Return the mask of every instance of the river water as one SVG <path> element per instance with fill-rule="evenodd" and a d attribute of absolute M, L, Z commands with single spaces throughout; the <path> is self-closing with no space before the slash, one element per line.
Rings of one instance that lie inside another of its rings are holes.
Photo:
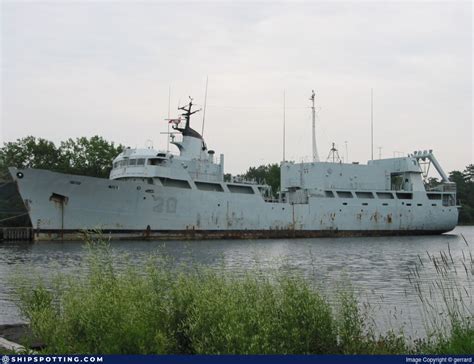
<path fill-rule="evenodd" d="M 460 287 L 465 294 L 464 306 L 473 313 L 474 268 L 472 259 L 474 243 L 474 226 L 462 226 L 449 233 L 436 236 L 390 237 L 327 238 L 307 239 L 191 241 L 150 242 L 124 241 L 111 241 L 114 254 L 127 253 L 129 260 L 138 266 L 144 265 L 151 254 L 165 255 L 172 258 L 176 263 L 189 265 L 198 264 L 239 274 L 251 269 L 257 269 L 262 273 L 280 271 L 304 276 L 330 296 L 339 283 L 350 281 L 361 303 L 368 303 L 370 307 L 368 312 L 380 331 L 403 328 L 405 332 L 414 337 L 424 336 L 426 326 L 416 288 L 413 282 L 413 270 L 423 285 L 427 287 L 441 280 L 448 286 Z M 86 251 L 82 242 L 44 242 L 32 244 L 17 242 L 2 242 L 0 246 L 0 324 L 22 322 L 21 317 L 15 303 L 14 286 L 11 277 L 19 273 L 33 277 L 43 277 L 47 279 L 58 272 L 73 273 L 82 265 Z M 448 274 L 441 277 L 431 260 L 434 255 L 440 257 L 440 252 L 444 252 L 446 257 L 456 269 L 448 269 Z M 432 307 L 442 306 L 440 297 L 435 294 L 430 298 Z"/>

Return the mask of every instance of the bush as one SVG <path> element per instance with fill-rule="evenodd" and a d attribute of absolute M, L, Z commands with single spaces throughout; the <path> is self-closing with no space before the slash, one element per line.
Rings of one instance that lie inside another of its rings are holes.
<path fill-rule="evenodd" d="M 60 276 L 49 289 L 41 282 L 19 291 L 22 312 L 29 321 L 34 335 L 44 342 L 46 353 L 183 354 L 347 354 L 472 353 L 474 346 L 472 321 L 457 315 L 449 335 L 441 334 L 409 343 L 404 335 L 391 332 L 377 336 L 366 315 L 361 310 L 351 288 L 341 289 L 334 305 L 306 280 L 283 274 L 264 277 L 256 272 L 249 272 L 243 277 L 199 267 L 176 267 L 165 259 L 153 259 L 143 268 L 137 269 L 122 258 L 114 258 L 107 244 L 97 243 L 89 246 L 89 252 L 84 273 L 74 276 Z M 122 268 L 116 269 L 119 262 Z"/>

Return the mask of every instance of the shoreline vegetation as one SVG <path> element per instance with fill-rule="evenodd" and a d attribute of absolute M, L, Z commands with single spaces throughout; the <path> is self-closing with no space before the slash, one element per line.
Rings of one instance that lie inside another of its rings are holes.
<path fill-rule="evenodd" d="M 24 204 L 13 183 L 7 183 L 12 180 L 8 173 L 8 167 L 45 169 L 57 172 L 104 178 L 108 178 L 113 160 L 126 146 L 110 142 L 99 136 L 85 137 L 63 141 L 57 146 L 52 142 L 42 138 L 28 136 L 12 142 L 6 142 L 0 149 L 0 226 L 31 226 Z M 459 216 L 459 223 L 463 225 L 474 225 L 474 164 L 470 164 L 462 171 L 453 171 L 449 173 L 449 179 L 457 184 L 457 198 L 461 205 Z M 280 186 L 280 166 L 276 163 L 251 167 L 243 174 L 234 176 L 267 184 L 271 187 L 274 196 L 276 196 Z M 428 187 L 433 188 L 441 183 L 438 179 L 430 177 L 425 181 Z M 225 174 L 224 178 L 227 182 L 232 178 L 232 174 Z"/>
<path fill-rule="evenodd" d="M 86 246 L 87 254 L 80 274 L 59 274 L 47 284 L 40 278 L 32 282 L 24 276 L 17 274 L 13 277 L 17 291 L 19 306 L 24 318 L 29 322 L 32 335 L 28 341 L 41 341 L 45 346 L 39 353 L 56 354 L 72 353 L 103 354 L 472 354 L 474 350 L 473 291 L 474 260 L 468 244 L 462 258 L 453 259 L 450 249 L 435 256 L 419 257 L 419 263 L 407 272 L 407 276 L 422 305 L 422 314 L 425 319 L 427 336 L 423 338 L 411 338 L 400 329 L 392 329 L 380 334 L 368 311 L 358 300 L 350 284 L 344 283 L 323 291 L 308 279 L 287 273 L 275 272 L 270 275 L 253 269 L 240 276 L 222 270 L 195 266 L 176 266 L 169 258 L 151 257 L 147 263 L 139 266 L 130 262 L 126 256 L 117 255 L 106 241 L 89 241 Z M 460 286 L 455 279 L 457 275 L 465 275 L 467 284 Z"/>

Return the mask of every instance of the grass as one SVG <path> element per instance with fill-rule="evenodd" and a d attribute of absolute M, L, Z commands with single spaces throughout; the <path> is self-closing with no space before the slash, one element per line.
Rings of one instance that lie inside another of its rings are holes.
<path fill-rule="evenodd" d="M 448 308 L 447 326 L 440 327 L 437 308 L 433 311 L 428 304 L 424 306 L 424 313 L 431 324 L 428 337 L 424 339 L 410 339 L 401 332 L 390 331 L 381 335 L 359 303 L 350 287 L 337 289 L 336 300 L 331 300 L 304 279 L 287 274 L 262 275 L 254 272 L 239 276 L 199 267 L 182 267 L 178 269 L 165 259 L 152 259 L 142 268 L 121 262 L 122 268 L 116 269 L 118 258 L 113 256 L 108 243 L 96 242 L 89 245 L 85 273 L 77 276 L 59 276 L 54 283 L 47 285 L 39 280 L 32 285 L 19 284 L 20 310 L 30 323 L 33 334 L 45 344 L 44 353 L 185 354 L 411 354 L 422 353 L 451 354 L 468 354 L 474 352 L 474 328 L 469 306 L 459 300 L 459 292 L 443 285 L 435 291 L 445 299 L 440 301 Z M 418 268 L 410 275 L 421 298 L 428 302 Z M 450 260 L 446 257 L 435 263 L 447 274 L 452 268 Z M 468 263 L 473 268 L 473 257 Z M 473 274 L 466 269 L 466 274 Z"/>

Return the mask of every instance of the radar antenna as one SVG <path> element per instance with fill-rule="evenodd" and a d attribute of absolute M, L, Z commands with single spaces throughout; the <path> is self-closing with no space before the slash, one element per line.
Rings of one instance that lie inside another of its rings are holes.
<path fill-rule="evenodd" d="M 192 99 L 189 95 L 190 102 L 187 106 L 179 107 L 178 109 L 183 111 L 185 112 L 181 114 L 185 119 L 186 123 L 184 129 L 180 128 L 179 129 L 177 125 L 172 127 L 176 130 L 182 131 L 186 130 L 190 128 L 190 119 L 191 115 L 192 115 L 200 111 L 201 111 L 201 109 L 192 111 L 193 101 L 193 97 Z"/>
<path fill-rule="evenodd" d="M 329 152 L 328 156 L 326 160 L 327 161 L 334 163 L 338 162 L 341 163 L 342 161 L 339 155 L 338 150 L 335 146 L 335 144 L 333 141 L 332 146 L 332 147 Z"/>

